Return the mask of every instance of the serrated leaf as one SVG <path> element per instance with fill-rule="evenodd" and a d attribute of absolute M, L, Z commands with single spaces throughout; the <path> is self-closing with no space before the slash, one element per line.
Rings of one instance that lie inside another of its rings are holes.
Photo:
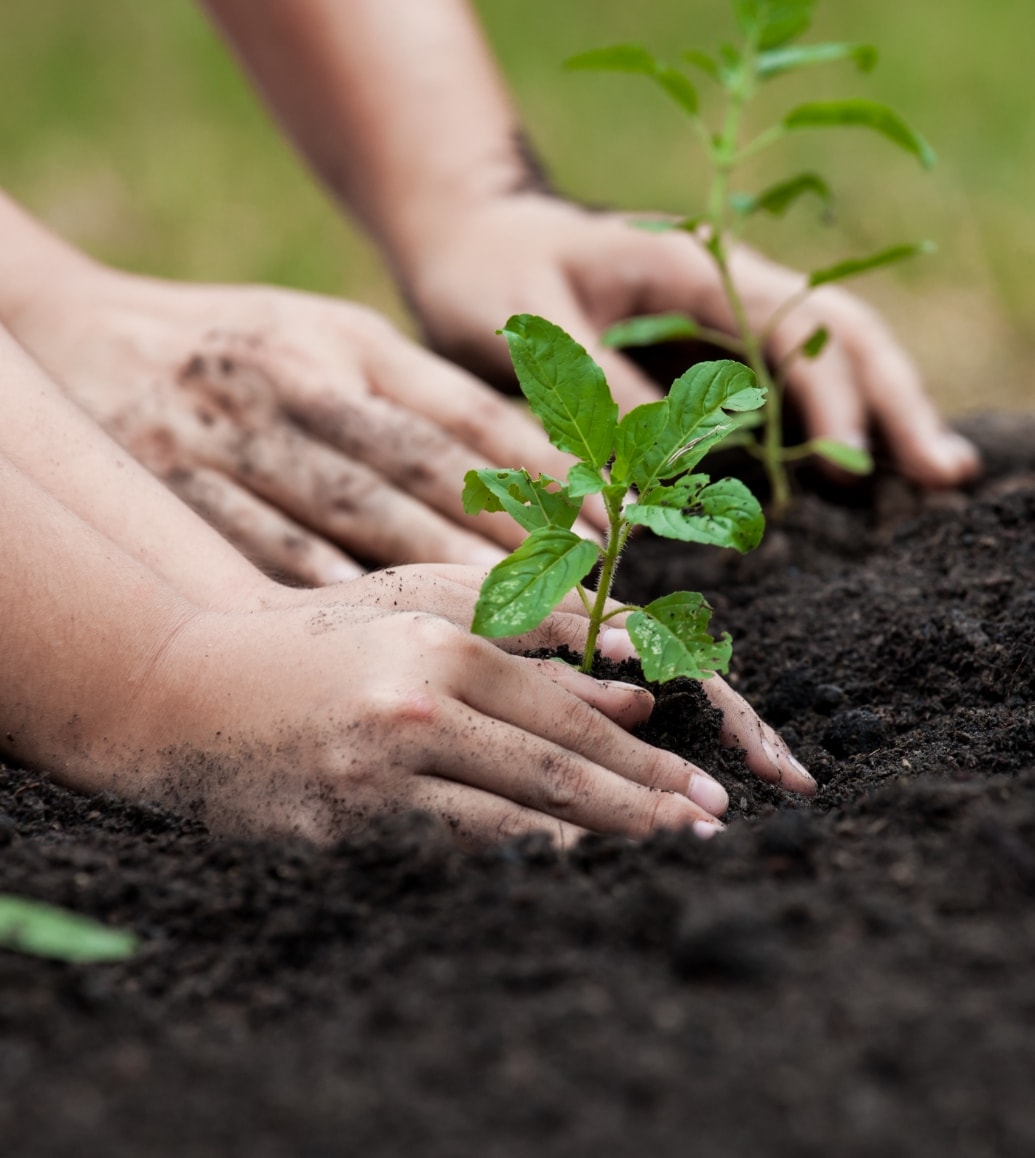
<path fill-rule="evenodd" d="M 123 960 L 131 956 L 138 947 L 138 939 L 131 933 L 110 928 L 91 919 L 58 907 L 19 897 L 0 894 L 0 947 L 36 956 L 71 962 L 99 962 Z"/>
<path fill-rule="evenodd" d="M 757 380 L 752 370 L 742 363 L 727 359 L 702 362 L 690 368 L 673 382 L 669 395 L 673 410 L 673 418 L 683 424 L 688 433 L 700 418 L 720 408 L 733 411 L 746 411 L 758 409 L 765 401 L 765 389 L 757 386 Z"/>
<path fill-rule="evenodd" d="M 830 333 L 826 326 L 820 324 L 801 345 L 801 352 L 803 356 L 811 360 L 817 358 L 826 346 L 830 338 Z"/>
<path fill-rule="evenodd" d="M 559 327 L 540 317 L 523 314 L 510 318 L 502 331 L 507 340 L 518 381 L 531 409 L 541 421 L 551 442 L 557 447 L 598 468 L 604 467 L 610 457 L 619 410 L 611 396 L 603 372 L 582 346 Z"/>
<path fill-rule="evenodd" d="M 734 194 L 730 199 L 731 205 L 739 216 L 746 217 L 759 212 L 767 212 L 774 216 L 782 216 L 801 197 L 808 194 L 818 197 L 827 209 L 833 202 L 833 193 L 826 181 L 815 172 L 805 172 L 775 184 L 756 195 Z"/>
<path fill-rule="evenodd" d="M 663 597 L 630 614 L 626 621 L 626 626 L 639 655 L 644 673 L 649 680 L 662 683 L 678 677 L 704 679 L 727 670 L 732 650 L 730 636 L 725 632 L 717 641 L 707 632 L 712 610 L 700 594 L 686 592 L 678 592 Z"/>
<path fill-rule="evenodd" d="M 600 556 L 600 548 L 570 531 L 548 528 L 534 531 L 524 543 L 491 570 L 482 585 L 475 609 L 472 632 L 492 638 L 518 635 L 537 627 L 561 600 L 590 572 Z"/>
<path fill-rule="evenodd" d="M 696 90 L 691 81 L 679 70 L 660 60 L 642 45 L 626 43 L 588 51 L 570 58 L 564 63 L 567 68 L 576 70 L 613 71 L 646 76 L 654 81 L 689 115 L 696 116 L 699 102 Z"/>
<path fill-rule="evenodd" d="M 699 482 L 708 476 L 693 476 L 668 486 L 657 486 L 625 509 L 625 516 L 630 522 L 646 526 L 661 536 L 677 540 L 731 548 L 744 553 L 757 547 L 764 533 L 764 516 L 757 500 L 743 483 L 735 479 L 722 479 L 703 487 Z"/>
<path fill-rule="evenodd" d="M 572 496 L 568 488 L 556 487 L 556 481 L 548 476 L 533 480 L 525 469 L 484 468 L 467 472 L 463 494 L 464 511 L 471 516 L 482 511 L 492 512 L 505 511 L 521 526 L 530 531 L 549 526 L 570 529 L 578 515 L 581 504 L 570 500 Z"/>
<path fill-rule="evenodd" d="M 832 266 L 810 273 L 808 283 L 811 289 L 831 282 L 840 281 L 879 268 L 895 264 L 916 256 L 933 252 L 934 246 L 929 241 L 919 243 L 898 245 L 861 258 L 847 259 Z"/>
<path fill-rule="evenodd" d="M 612 478 L 625 486 L 648 486 L 668 459 L 677 444 L 675 434 L 669 431 L 669 403 L 666 398 L 655 402 L 642 404 L 627 413 L 619 423 L 615 440 L 615 456 L 611 471 Z"/>
<path fill-rule="evenodd" d="M 668 313 L 629 318 L 610 327 L 602 336 L 603 345 L 613 348 L 647 346 L 670 341 L 696 338 L 700 332 L 700 325 L 687 315 L 679 313 Z"/>
<path fill-rule="evenodd" d="M 823 43 L 775 48 L 760 53 L 756 59 L 756 74 L 760 79 L 767 80 L 792 70 L 848 60 L 852 60 L 861 72 L 871 71 L 877 63 L 878 55 L 876 48 L 871 45 L 840 43 Z"/>
<path fill-rule="evenodd" d="M 803 104 L 792 110 L 785 116 L 782 123 L 789 130 L 845 126 L 869 128 L 917 157 L 924 167 L 930 168 L 936 160 L 933 150 L 923 137 L 912 129 L 899 114 L 885 104 L 857 98 L 844 100 Z"/>
<path fill-rule="evenodd" d="M 872 456 L 865 450 L 830 439 L 818 438 L 809 441 L 808 445 L 814 453 L 850 473 L 862 475 L 872 473 L 874 466 Z"/>
<path fill-rule="evenodd" d="M 756 409 L 764 402 L 765 391 L 758 388 L 753 372 L 743 364 L 729 360 L 698 363 L 673 382 L 667 400 L 669 408 L 667 425 L 650 445 L 641 447 L 642 461 L 637 464 L 635 450 L 626 451 L 630 469 L 627 478 L 643 493 L 659 479 L 671 478 L 689 471 L 734 428 L 726 410 L 737 412 Z"/>
<path fill-rule="evenodd" d="M 759 50 L 769 50 L 780 46 L 800 35 L 807 30 L 811 22 L 814 0 L 734 0 L 734 12 L 739 27 L 746 38 Z"/>
<path fill-rule="evenodd" d="M 591 494 L 598 493 L 603 490 L 606 484 L 606 479 L 601 471 L 584 463 L 576 463 L 570 470 L 567 477 L 567 490 L 572 499 L 580 499 Z"/>

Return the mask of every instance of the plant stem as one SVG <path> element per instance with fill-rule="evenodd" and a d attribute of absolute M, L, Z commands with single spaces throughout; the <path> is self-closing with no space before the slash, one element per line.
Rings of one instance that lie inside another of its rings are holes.
<path fill-rule="evenodd" d="M 772 512 L 779 518 L 785 511 L 790 502 L 790 487 L 783 459 L 781 394 L 767 364 L 763 347 L 764 337 L 755 333 L 731 272 L 727 250 L 727 236 L 731 231 L 727 224 L 726 211 L 731 173 L 745 154 L 737 148 L 742 111 L 753 89 L 755 49 L 750 44 L 745 54 L 738 79 L 728 88 L 729 103 L 722 134 L 711 149 L 714 173 L 709 199 L 708 217 L 711 234 L 706 246 L 717 265 L 722 285 L 743 347 L 742 354 L 766 393 L 764 434 L 758 449 L 770 484 Z"/>
<path fill-rule="evenodd" d="M 605 612 L 619 558 L 628 536 L 625 521 L 622 517 L 622 499 L 605 497 L 605 503 L 609 519 L 609 529 L 603 552 L 599 584 L 589 614 L 589 626 L 584 654 L 580 670 L 590 674 L 595 657 L 596 644 L 605 616 Z"/>

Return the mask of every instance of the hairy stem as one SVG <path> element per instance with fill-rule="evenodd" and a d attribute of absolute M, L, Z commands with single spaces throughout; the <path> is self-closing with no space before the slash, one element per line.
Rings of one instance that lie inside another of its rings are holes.
<path fill-rule="evenodd" d="M 605 503 L 609 519 L 609 528 L 603 552 L 599 583 L 589 614 L 589 626 L 581 670 L 587 673 L 591 672 L 600 630 L 605 618 L 605 612 L 619 558 L 628 536 L 622 513 L 622 498 L 611 499 L 605 496 Z"/>

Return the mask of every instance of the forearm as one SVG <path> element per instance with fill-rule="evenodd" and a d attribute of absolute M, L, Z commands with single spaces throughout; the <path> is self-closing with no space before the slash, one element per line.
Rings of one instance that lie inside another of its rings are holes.
<path fill-rule="evenodd" d="M 51 292 L 56 278 L 67 279 L 97 268 L 92 260 L 49 231 L 0 190 L 0 321 L 10 329 L 15 328 L 20 315 L 38 295 Z"/>
<path fill-rule="evenodd" d="M 525 186 L 533 179 L 521 140 L 516 115 L 467 0 L 204 0 L 279 119 L 326 185 L 360 217 L 398 268 L 443 211 L 462 212 L 465 205 Z"/>
<path fill-rule="evenodd" d="M 171 587 L 127 555 L 52 496 L 6 455 L 0 452 L 0 540 L 4 545 L 4 564 L 0 572 L 0 647 L 5 661 L 0 666 L 0 750 L 6 759 L 48 770 L 83 788 L 100 787 L 105 761 L 131 757 L 119 749 L 118 737 L 131 735 L 128 725 L 140 707 L 140 695 L 161 665 L 164 647 L 195 611 Z"/>
<path fill-rule="evenodd" d="M 255 568 L 74 405 L 7 334 L 0 329 L 0 401 L 5 419 L 0 426 L 0 454 L 44 491 L 146 569 L 162 577 L 183 596 L 211 608 L 258 607 L 275 589 Z"/>

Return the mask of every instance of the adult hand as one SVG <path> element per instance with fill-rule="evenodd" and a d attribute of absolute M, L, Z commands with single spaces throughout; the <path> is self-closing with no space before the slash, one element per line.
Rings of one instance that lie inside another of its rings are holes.
<path fill-rule="evenodd" d="M 418 348 L 369 309 L 301 293 L 273 289 L 183 285 L 125 275 L 75 259 L 11 319 L 12 330 L 33 355 L 109 433 L 256 561 L 276 572 L 309 584 L 335 582 L 362 572 L 354 557 L 378 564 L 423 560 L 492 564 L 517 544 L 524 534 L 504 516 L 466 517 L 460 501 L 465 471 L 488 464 L 519 465 L 563 476 L 571 463 L 524 414 L 465 372 Z"/>
<path fill-rule="evenodd" d="M 399 259 L 400 272 L 433 347 L 484 377 L 498 380 L 509 376 L 505 344 L 493 334 L 510 314 L 527 311 L 544 315 L 576 336 L 602 365 L 623 410 L 658 396 L 658 391 L 626 357 L 600 346 L 599 335 L 610 325 L 629 316 L 681 310 L 709 326 L 732 334 L 735 325 L 712 260 L 695 238 L 683 232 L 650 233 L 630 227 L 629 219 L 619 214 L 594 212 L 540 193 L 519 193 L 465 205 L 462 219 L 440 221 Z M 974 446 L 946 427 L 925 392 L 917 370 L 875 310 L 838 287 L 824 287 L 811 293 L 774 331 L 767 351 L 774 362 L 782 362 L 822 323 L 832 335 L 823 354 L 813 362 L 799 357 L 788 374 L 788 388 L 810 434 L 864 447 L 871 425 L 881 433 L 903 475 L 927 487 L 950 486 L 970 479 L 980 467 Z M 803 289 L 804 276 L 771 262 L 744 246 L 733 254 L 732 269 L 753 327 L 760 330 L 784 302 Z"/>

